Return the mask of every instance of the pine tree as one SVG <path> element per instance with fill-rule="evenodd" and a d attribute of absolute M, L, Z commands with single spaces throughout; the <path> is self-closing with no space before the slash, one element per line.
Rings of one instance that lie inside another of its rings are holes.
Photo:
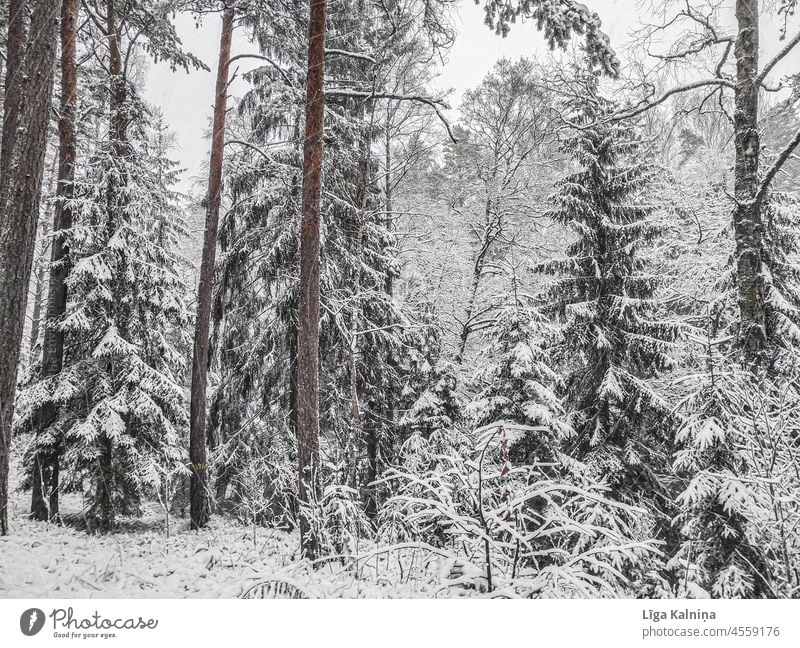
<path fill-rule="evenodd" d="M 296 381 L 299 225 L 303 96 L 300 92 L 304 56 L 301 19 L 291 13 L 248 15 L 243 20 L 272 62 L 247 74 L 252 87 L 240 104 L 236 129 L 243 137 L 234 141 L 226 178 L 234 206 L 221 222 L 219 284 L 215 299 L 213 348 L 221 382 L 213 397 L 211 414 L 216 457 L 225 457 L 216 474 L 218 495 L 222 495 L 236 472 L 260 453 L 284 462 L 294 457 L 298 390 Z M 376 101 L 344 94 L 326 97 L 324 184 L 321 206 L 320 415 L 321 446 L 328 461 L 322 470 L 325 483 L 342 484 L 357 491 L 371 514 L 375 509 L 375 494 L 368 486 L 386 462 L 382 457 L 392 426 L 392 401 L 399 393 L 400 352 L 411 316 L 401 310 L 389 289 L 397 274 L 395 237 L 385 216 L 378 166 L 371 149 L 381 135 Z M 377 83 L 378 73 L 368 58 L 388 29 L 380 9 L 372 18 L 349 11 L 350 3 L 332 3 L 327 47 L 346 52 L 366 52 L 366 59 L 332 54 L 326 63 L 331 86 L 339 85 L 335 79 L 358 80 L 359 85 Z M 276 29 L 284 35 L 280 52 L 270 49 Z"/>
<path fill-rule="evenodd" d="M 8 533 L 8 478 L 11 432 L 14 415 L 16 379 L 36 234 L 53 80 L 57 5 L 37 0 L 31 3 L 30 24 L 26 25 L 25 2 L 15 2 L 10 5 L 9 45 L 6 60 L 6 78 L 3 111 L 2 153 L 0 157 L 0 291 L 0 536 Z"/>
<path fill-rule="evenodd" d="M 212 301 L 212 288 L 222 192 L 222 179 L 229 73 L 230 52 L 234 26 L 234 9 L 226 6 L 223 12 L 214 105 L 211 158 L 209 164 L 208 201 L 198 288 L 197 312 L 193 354 L 190 409 L 190 432 L 189 449 L 192 466 L 192 477 L 190 487 L 190 506 L 191 524 L 193 528 L 202 528 L 208 519 L 206 429 L 206 402 L 209 335 Z"/>
<path fill-rule="evenodd" d="M 61 198 L 54 206 L 49 276 L 41 360 L 41 373 L 43 377 L 55 375 L 62 370 L 64 334 L 57 326 L 48 326 L 47 323 L 59 320 L 65 313 L 67 298 L 66 278 L 68 274 L 68 250 L 63 237 L 63 231 L 72 228 L 73 216 L 67 202 L 74 194 L 73 185 L 77 148 L 77 129 L 78 75 L 76 66 L 79 0 L 62 1 L 60 29 L 61 54 L 60 58 L 61 82 L 58 129 L 59 139 L 56 195 Z M 51 457 L 42 457 L 35 453 L 32 459 L 33 463 L 31 515 L 34 519 L 57 519 L 59 514 L 59 454 L 57 450 Z M 39 425 L 47 426 L 56 414 L 51 406 L 44 406 L 41 412 Z M 45 503 L 45 482 L 49 484 L 48 503 Z M 49 473 L 46 480 L 42 472 Z"/>

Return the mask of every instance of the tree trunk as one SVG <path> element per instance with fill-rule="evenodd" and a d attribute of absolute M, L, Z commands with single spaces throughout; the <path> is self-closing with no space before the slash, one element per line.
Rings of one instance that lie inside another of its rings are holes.
<path fill-rule="evenodd" d="M 0 163 L 0 536 L 8 532 L 7 508 L 9 447 L 16 381 L 38 219 L 41 184 L 44 166 L 56 47 L 57 6 L 50 0 L 34 0 L 31 20 L 31 40 L 24 57 L 15 68 L 11 67 L 5 96 L 4 115 L 15 120 L 13 132 L 4 124 L 2 155 Z"/>
<path fill-rule="evenodd" d="M 756 80 L 758 73 L 759 25 L 758 0 L 736 0 L 736 13 L 738 32 L 735 48 L 737 67 L 734 122 L 735 136 L 735 197 L 737 201 L 733 218 L 736 247 L 738 303 L 740 312 L 739 342 L 747 365 L 757 365 L 763 360 L 766 343 L 766 329 L 764 295 L 764 278 L 762 268 L 763 228 L 759 206 L 754 200 L 758 185 L 759 144 L 758 119 L 759 88 Z"/>
<path fill-rule="evenodd" d="M 475 307 L 477 299 L 477 295 L 487 256 L 492 245 L 501 232 L 500 218 L 492 214 L 492 198 L 487 198 L 485 206 L 485 221 L 486 225 L 484 230 L 480 248 L 474 262 L 471 284 L 459 341 L 459 348 L 455 360 L 456 364 L 460 365 L 463 361 L 469 336 L 472 331 L 472 320 L 475 316 Z"/>
<path fill-rule="evenodd" d="M 320 275 L 320 214 L 323 148 L 324 108 L 324 53 L 327 5 L 326 0 L 311 0 L 308 36 L 308 58 L 305 133 L 303 168 L 304 172 L 300 240 L 300 275 L 298 317 L 298 404 L 297 428 L 299 515 L 302 554 L 309 559 L 315 559 L 319 552 L 319 542 L 311 518 L 319 498 L 319 422 L 318 399 L 319 377 L 318 365 L 319 337 Z"/>
<path fill-rule="evenodd" d="M 365 436 L 367 460 L 366 491 L 366 513 L 372 520 L 377 516 L 378 508 L 378 487 L 373 483 L 379 478 L 378 454 L 380 439 L 380 414 L 388 410 L 372 401 L 366 425 Z M 388 394 L 384 398 L 391 398 Z"/>
<path fill-rule="evenodd" d="M 45 295 L 49 285 L 45 278 L 46 268 L 44 261 L 45 257 L 50 254 L 50 242 L 49 237 L 51 230 L 48 220 L 45 216 L 37 225 L 38 252 L 35 253 L 34 265 L 36 272 L 34 294 L 34 302 L 32 312 L 28 359 L 28 366 L 34 366 L 42 357 L 42 348 L 39 342 L 46 324 L 42 321 L 42 309 L 47 307 L 43 303 Z M 50 172 L 47 176 L 49 184 L 48 190 L 51 195 L 57 190 L 58 170 L 58 154 L 57 150 L 52 159 Z M 40 190 L 44 193 L 44 187 Z"/>
<path fill-rule="evenodd" d="M 30 366 L 36 363 L 38 353 L 37 346 L 41 331 L 41 320 L 42 298 L 44 290 L 44 269 L 43 258 L 47 251 L 46 242 L 46 238 L 48 234 L 48 228 L 46 222 L 43 222 L 39 250 L 35 264 L 36 268 L 34 295 L 34 300 L 31 321 L 31 327 L 29 340 L 28 365 Z"/>
<path fill-rule="evenodd" d="M 63 233 L 71 228 L 74 220 L 73 210 L 69 202 L 74 197 L 74 178 L 76 158 L 76 136 L 77 74 L 76 49 L 79 0 L 63 0 L 61 8 L 60 38 L 61 42 L 61 91 L 58 126 L 59 144 L 56 201 L 53 219 L 53 233 L 45 329 L 42 347 L 42 363 L 41 374 L 43 379 L 58 375 L 63 368 L 64 335 L 55 324 L 61 319 L 66 311 L 67 297 L 66 279 L 70 271 L 68 244 Z M 41 492 L 33 491 L 31 509 L 31 516 L 36 519 L 46 519 L 48 513 L 43 500 L 44 491 L 49 491 L 50 508 L 49 517 L 53 519 L 58 517 L 58 486 L 57 482 L 59 457 L 54 447 L 49 457 L 39 459 L 38 453 L 34 455 L 35 466 L 39 466 L 43 460 L 50 466 L 50 476 Z M 41 435 L 53 422 L 56 416 L 56 409 L 53 403 L 47 402 L 39 414 L 37 435 Z"/>
<path fill-rule="evenodd" d="M 229 64 L 235 10 L 228 8 L 223 12 L 212 134 L 212 144 L 209 173 L 208 203 L 198 293 L 192 372 L 190 416 L 190 458 L 192 470 L 190 492 L 190 525 L 192 529 L 201 529 L 208 521 L 207 466 L 205 429 L 206 425 L 206 391 L 211 308 L 215 258 L 221 197 L 222 175 Z"/>
<path fill-rule="evenodd" d="M 32 459 L 33 464 L 32 469 L 32 494 L 30 518 L 36 520 L 43 521 L 49 519 L 49 511 L 44 498 L 44 494 L 48 487 L 45 483 L 46 477 L 46 470 L 43 464 L 44 458 L 41 453 L 35 450 Z"/>
<path fill-rule="evenodd" d="M 124 66 L 123 61 L 114 0 L 108 0 L 106 7 L 107 11 L 106 22 L 109 50 L 110 88 L 111 95 L 110 116 L 110 128 L 111 138 L 114 143 L 115 156 L 122 158 L 127 154 L 127 122 L 125 106 L 127 92 Z"/>
<path fill-rule="evenodd" d="M 110 531 L 115 525 L 115 505 L 114 501 L 115 481 L 113 462 L 113 448 L 111 440 L 106 434 L 100 441 L 100 452 L 97 459 L 100 471 L 97 487 L 96 499 L 97 503 L 100 528 L 104 531 Z"/>
<path fill-rule="evenodd" d="M 127 182 L 124 159 L 129 153 L 127 138 L 127 86 L 126 71 L 121 49 L 121 37 L 116 9 L 114 0 L 106 0 L 106 36 L 108 40 L 109 56 L 109 136 L 111 143 L 111 151 L 119 172 L 111 174 L 108 183 L 106 202 L 105 227 L 109 238 L 117 230 L 119 216 L 124 213 L 125 205 L 124 191 L 120 191 Z M 103 434 L 100 440 L 101 450 L 98 459 L 99 473 L 97 477 L 97 498 L 99 524 L 102 530 L 109 531 L 114 528 L 116 511 L 114 502 L 115 478 L 113 471 L 113 443 L 107 435 Z M 108 362 L 105 369 L 112 384 L 118 380 L 113 363 Z M 110 302 L 107 306 L 107 315 L 109 323 L 114 321 L 116 304 Z"/>
<path fill-rule="evenodd" d="M 2 142 L 2 147 L 10 146 L 17 131 L 17 122 L 19 115 L 15 102 L 8 97 L 11 87 L 22 61 L 27 41 L 27 28 L 28 0 L 9 0 L 9 7 L 6 61 L 6 70 L 4 86 L 4 112 Z M 5 165 L 10 158 L 3 155 L 0 164 L 0 173 L 6 173 Z"/>

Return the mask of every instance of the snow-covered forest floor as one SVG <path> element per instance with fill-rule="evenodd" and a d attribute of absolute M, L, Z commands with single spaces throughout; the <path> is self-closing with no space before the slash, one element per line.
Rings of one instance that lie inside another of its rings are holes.
<path fill-rule="evenodd" d="M 0 538 L 0 598 L 142 598 L 205 598 L 255 596 L 286 597 L 301 592 L 303 597 L 323 598 L 428 597 L 476 594 L 475 589 L 451 589 L 439 582 L 440 569 L 450 569 L 447 559 L 411 549 L 386 553 L 359 567 L 357 579 L 355 566 L 340 559 L 327 561 L 316 569 L 298 558 L 299 544 L 298 534 L 256 527 L 246 527 L 232 519 L 216 515 L 202 531 L 189 531 L 188 518 L 171 517 L 169 538 L 166 533 L 164 514 L 156 502 L 145 505 L 142 517 L 121 519 L 117 531 L 109 534 L 92 535 L 72 524 L 51 524 L 29 520 L 26 510 L 31 493 L 17 490 L 11 501 L 11 534 Z M 74 521 L 82 506 L 79 496 L 68 495 L 63 498 L 65 519 Z M 270 582 L 266 592 L 258 592 L 258 585 Z M 368 554 L 374 554 L 374 547 L 366 547 Z"/>
<path fill-rule="evenodd" d="M 336 561 L 316 571 L 297 559 L 299 544 L 296 534 L 272 529 L 257 528 L 254 542 L 253 529 L 217 516 L 203 531 L 189 531 L 187 518 L 178 518 L 171 521 L 170 537 L 166 535 L 163 514 L 156 505 L 149 505 L 141 518 L 120 520 L 119 531 L 105 535 L 91 535 L 72 526 L 35 522 L 28 519 L 25 506 L 30 494 L 24 492 L 16 494 L 12 502 L 12 534 L 0 539 L 0 596 L 18 598 L 61 597 L 95 597 L 110 598 L 147 597 L 194 598 L 241 597 L 252 586 L 272 579 L 293 585 L 311 597 L 319 597 L 430 596 L 430 585 L 413 578 L 400 583 L 396 564 L 383 579 L 355 578 L 354 572 Z M 78 498 L 65 497 L 67 516 L 81 509 Z"/>
<path fill-rule="evenodd" d="M 187 518 L 172 518 L 169 538 L 166 534 L 163 513 L 156 504 L 149 504 L 141 518 L 121 519 L 117 532 L 96 536 L 73 526 L 36 522 L 28 519 L 26 505 L 30 495 L 26 492 L 17 492 L 11 502 L 12 533 L 0 539 L 0 597 L 14 598 L 71 597 L 131 598 L 142 597 L 196 598 L 241 597 L 256 584 L 273 581 L 289 584 L 285 592 L 267 595 L 290 595 L 296 589 L 313 598 L 396 597 L 428 597 L 436 595 L 438 569 L 421 570 L 431 578 L 423 579 L 416 568 L 408 575 L 410 561 L 420 562 L 420 555 L 394 556 L 389 567 L 382 561 L 383 573 L 376 578 L 374 569 L 361 570 L 360 578 L 355 578 L 355 570 L 335 560 L 315 570 L 307 562 L 298 560 L 299 541 L 296 534 L 273 529 L 256 528 L 254 541 L 253 529 L 223 517 L 214 517 L 206 529 L 190 532 Z M 67 520 L 81 509 L 79 498 L 67 496 L 64 501 Z M 437 595 L 446 594 L 447 587 Z"/>

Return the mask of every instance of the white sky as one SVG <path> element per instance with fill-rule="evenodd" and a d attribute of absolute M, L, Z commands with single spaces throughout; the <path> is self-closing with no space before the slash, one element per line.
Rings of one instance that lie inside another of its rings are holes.
<path fill-rule="evenodd" d="M 162 108 L 166 122 L 176 134 L 177 149 L 174 155 L 186 170 L 182 186 L 184 191 L 190 187 L 190 178 L 199 174 L 209 155 L 209 141 L 203 136 L 210 122 L 212 108 L 221 16 L 215 14 L 207 17 L 198 30 L 191 16 L 178 17 L 178 29 L 185 47 L 203 60 L 211 72 L 173 73 L 166 64 L 155 65 L 149 72 L 145 95 L 149 100 Z M 456 107 L 463 91 L 477 85 L 498 59 L 504 57 L 515 58 L 547 51 L 541 35 L 532 23 L 515 24 L 507 38 L 498 37 L 485 26 L 483 8 L 470 0 L 461 0 L 460 17 L 456 19 L 458 35 L 437 84 L 439 88 L 455 90 L 450 100 Z M 628 40 L 631 32 L 646 14 L 646 3 L 641 0 L 585 0 L 586 4 L 601 17 L 604 31 L 609 35 L 613 47 L 619 52 Z M 234 32 L 233 53 L 255 52 L 255 48 L 248 43 L 243 29 Z M 777 50 L 782 43 L 761 37 L 765 57 Z M 800 67 L 800 52 L 796 52 L 784 66 L 796 72 Z M 232 94 L 240 95 L 247 86 L 241 82 L 231 86 Z"/>

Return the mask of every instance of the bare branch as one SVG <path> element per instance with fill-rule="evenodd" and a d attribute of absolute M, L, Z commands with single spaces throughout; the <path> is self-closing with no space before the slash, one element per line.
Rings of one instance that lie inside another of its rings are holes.
<path fill-rule="evenodd" d="M 756 78 L 756 83 L 761 84 L 770 72 L 800 41 L 800 32 L 798 32 L 767 64 L 762 71 Z"/>
<path fill-rule="evenodd" d="M 794 151 L 800 144 L 800 130 L 799 128 L 785 148 L 775 160 L 766 173 L 755 196 L 754 201 L 757 205 L 761 202 L 765 196 L 771 182 L 784 164 L 792 155 Z"/>
<path fill-rule="evenodd" d="M 628 119 L 647 111 L 662 103 L 672 96 L 678 94 L 702 87 L 713 86 L 727 87 L 733 89 L 734 86 L 732 82 L 723 78 L 715 78 L 709 79 L 701 80 L 672 88 L 664 92 L 661 96 L 654 100 L 648 99 L 642 100 L 637 104 L 627 110 L 612 115 L 611 119 L 615 121 L 620 120 Z"/>
<path fill-rule="evenodd" d="M 383 93 L 376 93 L 345 88 L 333 88 L 325 90 L 325 96 L 339 96 L 369 99 L 387 99 L 399 101 L 411 101 L 426 104 L 432 108 L 446 129 L 449 137 L 453 143 L 459 142 L 454 135 L 451 126 L 446 118 L 441 111 L 441 108 L 448 108 L 447 104 L 442 100 L 419 95 L 407 94 Z"/>
<path fill-rule="evenodd" d="M 722 69 L 727 60 L 734 45 L 734 41 L 732 39 L 727 41 L 727 44 L 722 56 L 715 69 L 715 77 L 722 78 Z"/>

